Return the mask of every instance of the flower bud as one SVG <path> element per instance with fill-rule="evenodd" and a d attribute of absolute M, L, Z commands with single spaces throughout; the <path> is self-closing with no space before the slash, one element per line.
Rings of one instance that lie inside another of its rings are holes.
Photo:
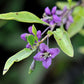
<path fill-rule="evenodd" d="M 51 14 L 52 12 L 52 15 L 56 13 L 56 8 L 58 7 L 54 6 L 52 9 Z"/>
<path fill-rule="evenodd" d="M 38 39 L 42 38 L 41 37 L 41 31 L 39 30 L 38 29 L 37 34 Z"/>
<path fill-rule="evenodd" d="M 28 74 L 29 73 L 30 75 L 35 68 L 35 61 L 34 59 L 30 66 Z"/>
<path fill-rule="evenodd" d="M 73 18 L 70 14 L 68 17 L 68 19 L 72 24 L 73 22 Z"/>
<path fill-rule="evenodd" d="M 52 22 L 51 20 L 49 24 L 51 25 L 55 24 L 54 23 L 53 19 Z"/>
<path fill-rule="evenodd" d="M 28 43 L 26 46 L 26 48 L 31 48 L 31 45 Z"/>
<path fill-rule="evenodd" d="M 27 33 L 23 33 L 22 35 L 21 33 L 21 40 L 22 38 L 25 42 L 26 40 L 27 42 L 26 37 L 28 34 Z"/>
<path fill-rule="evenodd" d="M 50 15 L 51 13 L 49 7 L 46 7 L 45 10 L 46 15 Z"/>
<path fill-rule="evenodd" d="M 68 21 L 66 23 L 66 29 L 68 29 L 71 23 Z"/>
<path fill-rule="evenodd" d="M 32 33 L 32 26 L 28 27 L 28 30 L 31 35 Z"/>
<path fill-rule="evenodd" d="M 61 18 L 56 15 L 53 15 L 53 20 L 56 24 L 57 23 L 61 22 Z"/>

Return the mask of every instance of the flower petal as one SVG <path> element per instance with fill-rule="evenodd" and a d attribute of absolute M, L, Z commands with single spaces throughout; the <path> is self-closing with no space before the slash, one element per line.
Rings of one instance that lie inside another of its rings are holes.
<path fill-rule="evenodd" d="M 51 13 L 49 7 L 46 7 L 45 10 L 46 15 L 50 15 Z"/>
<path fill-rule="evenodd" d="M 67 18 L 63 18 L 63 23 L 64 25 L 67 21 Z"/>
<path fill-rule="evenodd" d="M 54 6 L 52 9 L 51 14 L 52 12 L 52 15 L 56 13 L 56 8 L 58 7 Z"/>
<path fill-rule="evenodd" d="M 67 21 L 66 24 L 66 29 L 68 30 L 69 27 L 71 23 L 69 22 L 71 21 Z"/>
<path fill-rule="evenodd" d="M 28 30 L 31 35 L 32 33 L 32 26 L 28 27 Z"/>
<path fill-rule="evenodd" d="M 47 22 L 45 23 L 49 23 L 48 19 L 43 18 L 42 21 Z"/>
<path fill-rule="evenodd" d="M 49 24 L 52 25 L 55 23 L 52 19 Z"/>
<path fill-rule="evenodd" d="M 51 64 L 52 60 L 53 59 L 50 58 L 46 59 L 46 60 L 42 62 L 42 64 L 47 70 Z"/>
<path fill-rule="evenodd" d="M 67 6 L 64 6 L 63 10 L 64 14 L 67 10 Z"/>
<path fill-rule="evenodd" d="M 41 43 L 39 47 L 41 52 L 47 52 L 48 48 L 49 49 L 47 45 L 44 44 L 46 43 Z"/>
<path fill-rule="evenodd" d="M 43 53 L 39 52 L 34 56 L 34 60 L 39 61 L 44 61 L 44 57 L 43 59 L 42 54 Z"/>
<path fill-rule="evenodd" d="M 63 11 L 59 10 L 57 10 L 56 13 L 58 15 L 62 15 Z"/>
<path fill-rule="evenodd" d="M 23 39 L 25 41 L 27 41 L 26 38 L 27 35 L 30 35 L 27 33 L 23 33 L 22 35 L 21 33 L 21 37 L 20 35 L 21 39 Z"/>
<path fill-rule="evenodd" d="M 72 24 L 73 22 L 73 18 L 70 14 L 68 17 L 68 19 Z"/>
<path fill-rule="evenodd" d="M 51 50 L 50 48 L 48 52 L 51 54 L 51 58 L 55 58 L 55 56 L 59 54 L 60 50 L 57 48 L 51 48 Z"/>
<path fill-rule="evenodd" d="M 56 15 L 53 15 L 53 20 L 56 24 L 57 23 L 61 22 L 61 18 Z"/>
<path fill-rule="evenodd" d="M 26 48 L 31 48 L 31 45 L 28 43 L 26 46 Z"/>
<path fill-rule="evenodd" d="M 37 34 L 38 39 L 42 38 L 41 37 L 41 31 L 39 30 L 38 29 Z"/>

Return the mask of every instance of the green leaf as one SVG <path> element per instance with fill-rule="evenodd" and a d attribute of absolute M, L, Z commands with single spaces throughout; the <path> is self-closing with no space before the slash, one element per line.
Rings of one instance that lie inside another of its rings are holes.
<path fill-rule="evenodd" d="M 28 43 L 29 43 L 32 47 L 35 42 L 35 37 L 33 35 L 29 35 L 27 38 Z"/>
<path fill-rule="evenodd" d="M 80 6 L 77 6 L 72 13 L 73 16 L 76 16 L 80 10 Z"/>
<path fill-rule="evenodd" d="M 37 31 L 34 25 L 32 27 L 32 31 L 35 36 L 35 39 L 38 43 Z"/>
<path fill-rule="evenodd" d="M 67 3 L 69 2 L 64 2 L 60 1 L 62 2 L 57 2 L 56 5 L 61 9 L 62 9 L 66 6 L 68 8 L 70 8 L 69 4 Z M 76 3 L 77 2 L 72 2 L 71 6 L 74 6 Z"/>
<path fill-rule="evenodd" d="M 69 36 L 71 37 L 78 33 L 83 27 L 84 25 L 84 8 L 81 8 L 80 6 L 80 11 L 77 11 L 79 12 L 75 15 L 77 16 L 74 16 L 74 21 L 70 26 L 68 30 Z"/>
<path fill-rule="evenodd" d="M 2 20 L 0 20 L 0 27 L 4 26 L 7 22 L 8 21 Z"/>
<path fill-rule="evenodd" d="M 11 57 L 6 61 L 3 72 L 3 75 L 6 74 L 6 73 L 9 69 L 14 63 L 14 62 L 18 62 L 30 56 L 36 49 L 31 50 L 26 48 L 22 50 Z"/>
<path fill-rule="evenodd" d="M 57 43 L 64 53 L 71 57 L 73 57 L 74 53 L 74 51 L 69 37 L 67 32 L 64 30 L 64 31 L 61 29 L 55 29 L 57 30 L 53 32 L 55 40 L 57 41 Z"/>
<path fill-rule="evenodd" d="M 69 4 L 70 8 L 71 6 L 72 0 L 67 0 Z"/>
<path fill-rule="evenodd" d="M 32 27 L 32 33 L 35 35 L 37 35 L 37 31 L 34 25 Z"/>
<path fill-rule="evenodd" d="M 79 47 L 78 51 L 82 54 L 84 54 L 84 46 L 80 47 Z"/>
<path fill-rule="evenodd" d="M 48 30 L 47 35 L 48 33 L 50 37 L 53 33 L 51 30 L 50 30 Z"/>
<path fill-rule="evenodd" d="M 34 70 L 29 69 L 28 74 L 31 74 L 33 71 Z"/>
<path fill-rule="evenodd" d="M 39 23 L 47 25 L 49 25 L 43 21 L 35 15 L 29 12 L 25 11 L 20 11 L 22 12 L 12 12 L 1 14 L 0 15 L 0 19 L 5 20 L 14 20 L 22 22 L 31 23 Z"/>
<path fill-rule="evenodd" d="M 83 37 L 84 35 L 84 29 L 81 29 L 81 31 L 79 31 L 79 35 L 80 33 Z"/>

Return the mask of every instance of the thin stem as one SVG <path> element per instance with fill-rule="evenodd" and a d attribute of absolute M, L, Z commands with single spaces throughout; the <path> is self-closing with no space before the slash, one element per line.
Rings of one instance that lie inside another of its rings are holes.
<path fill-rule="evenodd" d="M 40 42 L 41 43 L 48 37 L 49 37 L 48 33 Z"/>
<path fill-rule="evenodd" d="M 39 51 L 39 45 L 37 48 L 37 54 Z"/>
<path fill-rule="evenodd" d="M 49 46 L 49 37 L 47 37 L 47 46 Z"/>
<path fill-rule="evenodd" d="M 42 43 L 46 38 L 50 36 L 48 33 L 39 43 Z M 53 31 L 56 25 L 55 23 L 52 27 L 51 25 L 51 31 Z"/>
<path fill-rule="evenodd" d="M 42 35 L 51 27 L 47 27 L 42 33 L 41 35 Z"/>

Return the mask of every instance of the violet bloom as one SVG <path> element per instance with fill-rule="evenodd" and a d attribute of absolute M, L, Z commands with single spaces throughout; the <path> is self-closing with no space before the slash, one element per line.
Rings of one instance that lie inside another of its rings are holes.
<path fill-rule="evenodd" d="M 59 54 L 60 50 L 57 48 L 53 48 L 49 49 L 48 46 L 43 43 L 41 43 L 39 49 L 40 47 L 40 52 L 39 52 L 34 56 L 34 60 L 38 61 L 42 61 L 42 64 L 46 69 L 49 68 L 50 64 L 51 65 L 53 57 L 54 59 L 56 55 L 57 56 Z"/>
<path fill-rule="evenodd" d="M 56 15 L 56 11 L 57 7 L 55 5 L 50 12 L 49 6 L 48 8 L 47 6 L 45 9 L 45 13 L 42 19 L 43 21 L 49 23 L 51 25 L 58 23 L 62 22 L 61 21 L 61 18 Z"/>
<path fill-rule="evenodd" d="M 26 37 L 30 35 L 34 35 L 32 32 L 32 26 L 28 27 L 28 32 L 30 33 L 25 33 L 21 34 L 21 39 L 24 39 L 22 40 L 27 41 L 27 38 Z M 38 41 L 41 37 L 41 31 L 39 30 L 38 29 L 37 33 Z M 31 48 L 31 45 L 28 43 L 26 46 L 26 48 Z"/>
<path fill-rule="evenodd" d="M 66 26 L 65 26 L 67 30 L 72 22 L 73 24 L 73 18 L 71 14 L 71 10 L 70 12 L 68 12 L 67 16 L 63 18 L 62 22 L 63 20 L 63 24 L 66 24 Z M 58 16 L 62 18 L 65 14 L 67 11 L 68 10 L 66 6 L 65 6 L 63 10 L 57 10 L 56 13 Z M 58 25 L 59 25 L 59 24 L 58 23 Z M 60 23 L 60 25 L 61 25 L 61 24 Z"/>
<path fill-rule="evenodd" d="M 26 36 L 31 35 L 27 33 L 23 33 L 22 35 L 21 33 L 21 39 L 24 39 L 22 40 L 27 41 Z"/>

